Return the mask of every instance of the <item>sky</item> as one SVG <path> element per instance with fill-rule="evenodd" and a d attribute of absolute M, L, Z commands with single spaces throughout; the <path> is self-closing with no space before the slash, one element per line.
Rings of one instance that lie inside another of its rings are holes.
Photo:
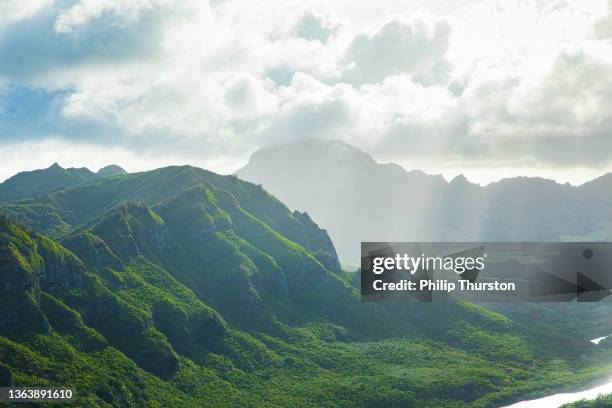
<path fill-rule="evenodd" d="M 221 173 L 231 173 L 245 164 L 250 154 L 263 146 L 286 143 L 306 138 L 341 139 L 362 149 L 381 162 L 392 162 L 451 178 L 460 173 L 481 184 L 512 176 L 539 176 L 577 184 L 612 170 L 612 0 L 412 0 L 329 0 L 324 2 L 269 0 L 0 0 L 0 181 L 20 171 L 47 167 L 57 161 L 63 166 L 98 168 L 113 162 L 133 172 L 174 164 L 192 164 Z"/>

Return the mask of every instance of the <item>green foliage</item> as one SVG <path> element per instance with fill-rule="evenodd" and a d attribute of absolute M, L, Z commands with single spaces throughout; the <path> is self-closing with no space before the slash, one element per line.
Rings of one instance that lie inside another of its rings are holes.
<path fill-rule="evenodd" d="M 0 384 L 75 386 L 82 406 L 269 406 L 379 407 L 498 406 L 539 391 L 588 382 L 601 373 L 588 368 L 606 360 L 607 350 L 586 347 L 568 350 L 564 333 L 572 321 L 548 326 L 546 337 L 534 335 L 534 326 L 475 304 L 451 301 L 432 304 L 360 302 L 355 275 L 337 269 L 338 261 L 328 236 L 305 214 L 293 213 L 258 186 L 189 167 L 173 167 L 144 173 L 120 175 L 17 203 L 4 204 L 4 210 L 29 227 L 43 230 L 58 239 L 47 238 L 0 216 L 1 274 L 10 285 L 0 311 Z M 34 329 L 23 330 L 31 322 L 39 322 Z"/>
<path fill-rule="evenodd" d="M 608 408 L 612 407 L 612 394 L 608 394 L 610 395 L 600 396 L 593 400 L 589 401 L 581 401 L 571 404 L 563 405 L 563 408 Z"/>

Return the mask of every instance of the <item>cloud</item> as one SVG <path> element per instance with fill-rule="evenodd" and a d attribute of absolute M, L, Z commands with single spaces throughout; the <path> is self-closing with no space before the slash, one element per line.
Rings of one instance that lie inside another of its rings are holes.
<path fill-rule="evenodd" d="M 0 3 L 0 34 L 3 30 L 1 29 L 4 28 L 23 19 L 26 19 L 38 13 L 42 10 L 52 5 L 54 0 L 5 0 Z"/>
<path fill-rule="evenodd" d="M 308 75 L 300 73 L 295 75 L 290 87 L 281 90 L 278 95 L 280 102 L 279 112 L 269 119 L 268 124 L 260 132 L 262 139 L 269 143 L 276 143 L 312 137 L 332 139 L 341 138 L 354 127 L 351 109 L 351 96 L 356 96 L 350 87 L 342 85 L 329 86 Z"/>
<path fill-rule="evenodd" d="M 608 165 L 612 160 L 612 80 L 608 74 L 612 69 L 612 57 L 603 57 L 605 51 L 596 46 L 592 49 L 564 50 L 552 60 L 549 68 L 539 73 L 532 63 L 527 63 L 512 76 L 492 76 L 484 72 L 474 77 L 464 94 L 462 102 L 470 127 L 470 135 L 474 140 L 474 144 L 483 148 L 494 158 L 508 160 L 514 157 L 530 157 L 533 161 L 560 167 L 588 163 L 594 166 Z"/>
<path fill-rule="evenodd" d="M 420 12 L 409 20 L 398 13 L 379 25 L 356 24 L 330 9 L 330 3 L 269 1 L 267 8 L 256 2 L 228 0 L 209 3 L 196 0 L 72 0 L 39 2 L 0 2 L 0 74 L 0 147 L 51 140 L 49 148 L 71 150 L 64 147 L 77 144 L 88 158 L 106 148 L 137 155 L 227 167 L 263 145 L 311 137 L 346 139 L 385 160 L 400 161 L 410 166 L 442 166 L 497 168 L 503 166 L 569 168 L 573 166 L 611 168 L 611 69 L 612 45 L 604 38 L 611 8 L 575 2 L 518 2 L 514 5 L 473 3 L 467 18 L 430 16 Z M 355 3 L 351 7 L 362 7 L 362 17 L 375 7 L 375 3 Z M 40 148 L 32 153 L 46 159 Z"/>
<path fill-rule="evenodd" d="M 598 20 L 595 24 L 595 28 L 598 38 L 604 40 L 608 40 L 612 38 L 612 1 L 609 1 L 608 11 L 609 10 L 608 15 Z"/>
<path fill-rule="evenodd" d="M 310 41 L 316 40 L 322 43 L 326 43 L 332 36 L 336 35 L 341 28 L 341 24 L 329 9 L 324 8 L 321 6 L 314 6 L 309 9 L 306 9 L 296 25 L 296 34 L 300 37 Z"/>
<path fill-rule="evenodd" d="M 448 50 L 451 33 L 451 26 L 447 21 L 441 20 L 432 22 L 422 19 L 417 19 L 409 22 L 397 21 L 389 22 L 373 35 L 362 34 L 355 38 L 348 48 L 344 59 L 348 67 L 342 79 L 349 83 L 359 85 L 365 83 L 379 83 L 389 76 L 406 74 L 412 77 L 415 82 L 426 84 L 435 84 L 444 83 L 448 80 L 451 68 L 451 64 L 445 57 Z"/>
<path fill-rule="evenodd" d="M 184 10 L 145 2 L 150 6 L 144 8 L 139 0 L 135 3 L 127 1 L 119 3 L 82 1 L 65 11 L 57 5 L 42 8 L 24 17 L 0 34 L 0 75 L 24 81 L 31 81 L 43 76 L 52 76 L 63 70 L 75 70 L 80 66 L 87 66 L 86 69 L 95 66 L 113 65 L 117 63 L 151 61 L 163 52 L 161 45 L 165 29 Z"/>
<path fill-rule="evenodd" d="M 251 75 L 243 75 L 232 80 L 226 85 L 225 92 L 225 101 L 230 109 L 232 118 L 237 119 L 246 119 L 259 118 L 274 113 L 277 109 L 277 101 L 271 90 L 271 84 L 265 81 L 259 80 Z"/>
<path fill-rule="evenodd" d="M 61 11 L 54 20 L 54 30 L 58 33 L 69 33 L 73 32 L 102 19 L 112 22 L 116 27 L 121 26 L 127 26 L 138 22 L 143 14 L 158 10 L 171 11 L 171 7 L 179 8 L 185 5 L 180 2 L 174 5 L 172 2 L 161 0 L 133 0 L 129 1 L 111 0 L 80 0 L 75 4 L 68 8 Z"/>
<path fill-rule="evenodd" d="M 374 115 L 384 118 L 386 114 L 394 114 L 379 127 L 380 138 L 368 137 L 355 141 L 381 157 L 416 164 L 433 160 L 446 166 L 458 168 L 479 166 L 494 168 L 498 166 L 530 167 L 531 169 L 608 168 L 612 162 L 612 79 L 607 73 L 612 71 L 612 54 L 606 52 L 609 46 L 598 44 L 590 48 L 564 49 L 547 57 L 544 61 L 529 60 L 518 66 L 494 67 L 479 67 L 467 81 L 467 86 L 460 95 L 434 88 L 420 87 L 397 79 L 388 79 L 380 85 L 371 88 L 371 92 L 384 95 L 367 102 L 365 106 L 379 106 Z M 384 105 L 381 109 L 378 100 L 396 103 L 396 107 Z"/>

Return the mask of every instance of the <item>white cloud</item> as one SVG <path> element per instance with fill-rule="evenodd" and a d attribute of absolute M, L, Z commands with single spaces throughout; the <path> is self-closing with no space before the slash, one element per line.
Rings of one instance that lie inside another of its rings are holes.
<path fill-rule="evenodd" d="M 259 80 L 251 75 L 245 74 L 231 80 L 226 84 L 225 93 L 225 101 L 231 111 L 231 117 L 235 119 L 254 119 L 274 113 L 277 109 L 277 100 L 271 89 L 272 85 L 270 82 Z"/>
<path fill-rule="evenodd" d="M 0 2 L 0 33 L 2 32 L 2 28 L 7 26 L 11 23 L 16 22 L 22 19 L 30 18 L 53 4 L 53 0 L 4 0 Z"/>
<path fill-rule="evenodd" d="M 576 166 L 610 168 L 612 119 L 611 44 L 605 40 L 610 32 L 610 9 L 604 0 L 572 1 L 460 2 L 462 12 L 448 17 L 412 10 L 400 2 L 305 2 L 226 0 L 209 3 L 196 0 L 83 0 L 68 2 L 0 2 L 0 22 L 19 19 L 19 24 L 8 24 L 0 34 L 0 83 L 0 149 L 21 137 L 30 143 L 54 137 L 50 150 L 74 143 L 91 152 L 109 147 L 125 152 L 171 157 L 177 162 L 194 162 L 224 167 L 265 144 L 307 137 L 342 138 L 375 153 L 379 157 L 438 168 L 495 168 L 525 166 L 556 168 Z M 455 11 L 446 1 L 420 1 L 419 6 Z M 31 152 L 45 162 L 48 156 L 39 149 Z M 385 14 L 376 8 L 385 4 Z"/>
<path fill-rule="evenodd" d="M 382 81 L 388 76 L 404 74 L 410 75 L 416 82 L 427 84 L 444 83 L 448 80 L 451 68 L 450 62 L 445 58 L 448 50 L 451 33 L 451 26 L 446 20 L 430 21 L 423 19 L 416 19 L 409 22 L 393 21 L 386 23 L 379 31 L 372 35 L 362 34 L 354 39 L 347 50 L 345 57 L 348 68 L 342 79 L 352 84 L 377 83 Z"/>
<path fill-rule="evenodd" d="M 70 33 L 93 22 L 92 21 L 109 15 L 115 25 L 125 25 L 134 24 L 140 17 L 143 12 L 160 10 L 169 15 L 174 15 L 178 13 L 192 12 L 198 8 L 195 2 L 188 0 L 79 0 L 78 2 L 67 9 L 61 11 L 57 16 L 54 23 L 54 28 L 57 33 Z"/>
<path fill-rule="evenodd" d="M 559 166 L 575 165 L 586 163 L 593 165 L 609 165 L 612 159 L 612 79 L 608 74 L 612 69 L 612 54 L 606 54 L 599 44 L 577 50 L 564 50 L 554 57 L 549 64 L 542 63 L 536 66 L 530 61 L 519 67 L 510 75 L 489 75 L 483 71 L 473 78 L 461 100 L 470 124 L 470 133 L 476 147 L 481 145 L 495 159 L 529 158 L 536 162 Z"/>
<path fill-rule="evenodd" d="M 604 17 L 596 21 L 595 26 L 596 35 L 599 39 L 606 40 L 610 40 L 612 37 L 612 1 L 608 1 L 608 14 Z"/>
<path fill-rule="evenodd" d="M 311 5 L 310 7 L 306 8 L 295 26 L 295 32 L 298 36 L 307 40 L 317 40 L 325 44 L 332 36 L 337 35 L 341 28 L 341 24 L 333 13 L 328 9 L 320 5 Z"/>

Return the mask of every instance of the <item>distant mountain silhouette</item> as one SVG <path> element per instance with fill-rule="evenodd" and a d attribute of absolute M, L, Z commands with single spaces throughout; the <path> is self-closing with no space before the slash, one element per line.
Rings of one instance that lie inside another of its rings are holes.
<path fill-rule="evenodd" d="M 603 240 L 612 224 L 612 173 L 578 187 L 540 178 L 521 177 L 505 179 L 484 187 L 471 183 L 462 175 L 448 182 L 440 175 L 428 175 L 418 170 L 407 171 L 398 165 L 377 163 L 371 156 L 355 147 L 339 141 L 308 140 L 292 144 L 261 149 L 252 155 L 248 164 L 237 172 L 238 176 L 248 181 L 259 183 L 291 208 L 308 212 L 322 227 L 327 229 L 342 259 L 354 262 L 359 259 L 360 241 L 557 241 L 568 237 Z"/>

